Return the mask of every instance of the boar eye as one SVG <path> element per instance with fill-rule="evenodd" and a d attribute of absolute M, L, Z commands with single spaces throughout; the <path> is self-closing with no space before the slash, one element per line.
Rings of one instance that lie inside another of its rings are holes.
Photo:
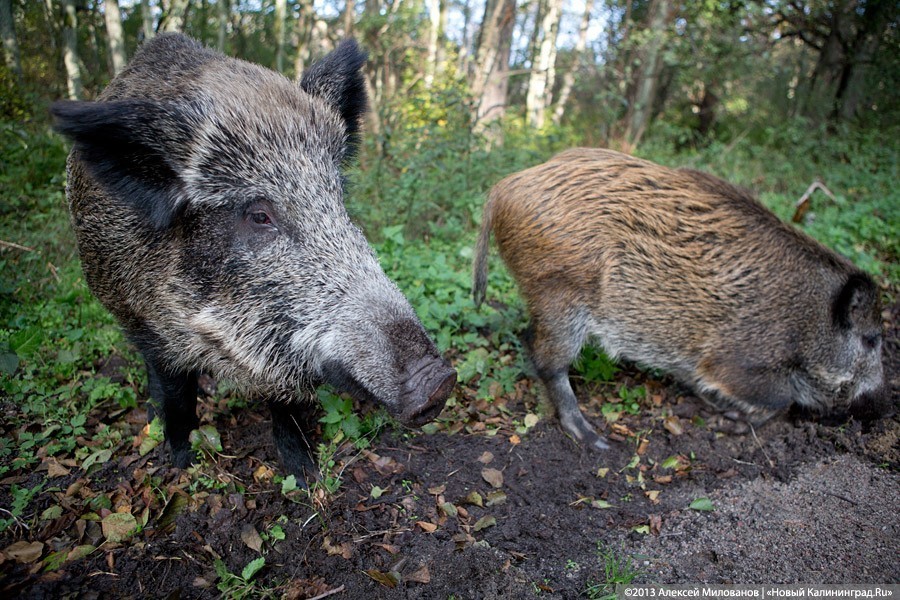
<path fill-rule="evenodd" d="M 267 225 L 271 224 L 271 220 L 268 214 L 261 212 L 254 212 L 250 214 L 250 219 L 254 224 L 263 225 Z"/>
<path fill-rule="evenodd" d="M 878 345 L 881 340 L 881 333 L 863 336 L 863 342 L 864 346 L 869 350 L 874 350 Z"/>

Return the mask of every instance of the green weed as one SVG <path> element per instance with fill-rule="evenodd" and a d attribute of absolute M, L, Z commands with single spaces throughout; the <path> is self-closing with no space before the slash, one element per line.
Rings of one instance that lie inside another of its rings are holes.
<path fill-rule="evenodd" d="M 597 553 L 598 559 L 602 564 L 603 568 L 602 580 L 597 582 L 589 582 L 584 594 L 592 600 L 611 600 L 616 598 L 616 585 L 629 585 L 643 573 L 633 565 L 632 558 L 609 548 L 604 548 L 602 543 L 598 543 Z"/>

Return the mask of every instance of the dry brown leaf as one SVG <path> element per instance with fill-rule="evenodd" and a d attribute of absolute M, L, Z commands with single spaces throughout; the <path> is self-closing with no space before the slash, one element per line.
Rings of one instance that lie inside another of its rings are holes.
<path fill-rule="evenodd" d="M 503 473 L 497 469 L 491 468 L 484 468 L 481 473 L 484 480 L 488 483 L 495 488 L 500 488 L 503 484 Z"/>
<path fill-rule="evenodd" d="M 416 524 L 426 532 L 431 533 L 438 529 L 438 525 L 425 521 L 418 521 Z"/>
<path fill-rule="evenodd" d="M 521 443 L 521 439 L 517 434 L 513 434 L 509 439 L 510 443 L 515 446 Z"/>
<path fill-rule="evenodd" d="M 408 582 L 412 582 L 424 584 L 428 584 L 430 581 L 430 573 L 426 565 L 423 564 L 420 568 L 413 572 L 403 577 L 404 581 Z"/>
<path fill-rule="evenodd" d="M 489 451 L 485 451 L 478 459 L 478 461 L 485 465 L 490 463 L 494 459 L 494 455 Z"/>
<path fill-rule="evenodd" d="M 649 520 L 649 524 L 650 532 L 654 535 L 659 535 L 661 528 L 661 515 L 650 515 Z"/>
<path fill-rule="evenodd" d="M 70 470 L 64 466 L 54 457 L 48 457 L 43 462 L 47 467 L 48 477 L 56 477 L 65 476 L 70 474 Z"/>
<path fill-rule="evenodd" d="M 397 554 L 401 550 L 398 546 L 390 544 L 383 543 L 375 545 L 382 547 L 384 550 L 393 555 Z"/>
<path fill-rule="evenodd" d="M 684 430 L 679 418 L 677 415 L 671 415 L 665 419 L 663 424 L 664 428 L 672 434 L 672 435 L 679 436 L 683 434 Z"/>
<path fill-rule="evenodd" d="M 3 550 L 3 554 L 9 558 L 23 564 L 32 563 L 39 559 L 43 551 L 44 545 L 41 541 L 28 542 L 23 541 L 19 541 L 12 544 Z"/>
<path fill-rule="evenodd" d="M 649 444 L 649 440 L 645 439 L 642 439 L 635 453 L 641 456 L 645 454 L 648 448 Z"/>
<path fill-rule="evenodd" d="M 644 492 L 645 494 L 651 502 L 653 504 L 659 504 L 659 500 L 658 497 L 661 491 L 657 490 L 649 490 Z"/>
<path fill-rule="evenodd" d="M 663 475 L 659 476 L 654 476 L 653 481 L 659 484 L 668 484 L 672 482 L 673 478 L 671 475 Z"/>
<path fill-rule="evenodd" d="M 241 534 L 241 539 L 248 547 L 257 552 L 260 552 L 262 548 L 263 540 L 255 528 L 252 524 L 246 524 L 242 527 Z"/>
<path fill-rule="evenodd" d="M 274 471 L 265 465 L 260 465 L 253 473 L 253 478 L 256 483 L 267 483 L 273 479 L 275 475 Z"/>
<path fill-rule="evenodd" d="M 443 485 L 428 488 L 427 490 L 429 494 L 434 495 L 436 495 L 443 494 L 446 489 L 446 485 L 441 484 Z"/>

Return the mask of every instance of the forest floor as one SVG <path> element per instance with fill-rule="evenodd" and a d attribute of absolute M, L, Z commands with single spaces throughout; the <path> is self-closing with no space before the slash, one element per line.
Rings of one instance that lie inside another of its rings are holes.
<path fill-rule="evenodd" d="M 135 437 L 87 474 L 79 467 L 50 459 L 43 462 L 48 472 L 17 476 L 23 488 L 46 475 L 53 490 L 44 489 L 35 511 L 49 513 L 39 529 L 11 526 L 0 538 L 0 594 L 4 597 L 57 598 L 137 597 L 263 597 L 312 598 L 334 592 L 334 598 L 601 598 L 616 581 L 739 583 L 900 583 L 900 423 L 896 411 L 900 388 L 900 304 L 884 312 L 890 325 L 884 352 L 893 414 L 869 421 L 851 419 L 834 422 L 791 413 L 754 430 L 712 412 L 672 382 L 626 366 L 615 382 L 648 390 L 636 414 L 600 415 L 602 389 L 575 381 L 583 409 L 612 441 L 610 450 L 600 454 L 577 446 L 544 411 L 531 378 L 518 380 L 514 393 L 487 403 L 462 386 L 431 433 L 390 428 L 364 451 L 345 443 L 332 458 L 343 479 L 336 490 L 292 491 L 273 475 L 278 469 L 266 415 L 251 408 L 232 408 L 218 395 L 202 399 L 204 419 L 221 433 L 224 452 L 192 473 L 169 468 L 162 445 L 140 457 L 138 445 L 146 436 L 144 410 L 90 417 L 124 421 Z M 104 372 L 113 372 L 122 361 L 112 356 Z M 11 501 L 4 486 L 0 506 Z"/>

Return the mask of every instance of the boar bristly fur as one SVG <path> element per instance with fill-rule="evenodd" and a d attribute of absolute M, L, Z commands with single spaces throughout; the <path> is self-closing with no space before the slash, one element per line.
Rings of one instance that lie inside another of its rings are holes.
<path fill-rule="evenodd" d="M 406 299 L 384 273 L 360 230 L 350 221 L 343 203 L 342 165 L 351 158 L 366 101 L 362 67 L 366 56 L 349 40 L 306 72 L 298 85 L 273 71 L 219 54 L 182 35 L 162 35 L 145 44 L 96 102 L 59 102 L 52 107 L 57 129 L 72 139 L 67 194 L 85 276 L 92 291 L 116 317 L 146 360 L 153 406 L 162 413 L 176 466 L 186 466 L 192 459 L 187 433 L 196 426 L 197 373 L 201 371 L 228 379 L 271 406 L 276 444 L 286 468 L 300 477 L 315 470 L 305 432 L 308 407 L 302 402 L 320 382 L 330 382 L 362 398 L 378 401 L 406 422 L 419 424 L 439 413 L 455 382 L 455 373 L 438 353 Z"/>
<path fill-rule="evenodd" d="M 710 175 L 691 170 L 674 170 L 609 150 L 575 149 L 561 153 L 546 163 L 509 176 L 491 189 L 475 256 L 474 295 L 477 305 L 485 299 L 489 239 L 492 231 L 501 257 L 517 281 L 530 313 L 529 348 L 536 371 L 558 411 L 563 428 L 578 439 L 602 449 L 606 445 L 581 413 L 568 379 L 568 369 L 587 340 L 593 337 L 609 355 L 668 371 L 712 403 L 739 408 L 759 421 L 795 403 L 822 412 L 845 408 L 882 390 L 880 295 L 872 279 L 848 261 L 777 218 L 749 194 Z"/>

